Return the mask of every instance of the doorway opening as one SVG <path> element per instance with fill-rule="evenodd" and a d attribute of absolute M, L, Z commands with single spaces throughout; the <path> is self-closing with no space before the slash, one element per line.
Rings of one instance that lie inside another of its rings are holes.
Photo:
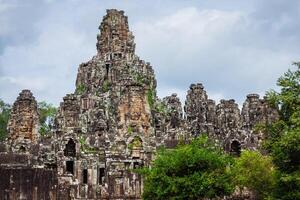
<path fill-rule="evenodd" d="M 87 169 L 83 169 L 83 184 L 87 184 L 88 182 L 88 170 Z"/>
<path fill-rule="evenodd" d="M 72 140 L 74 139 L 70 139 L 66 145 L 66 146 L 64 150 L 64 154 L 65 156 L 74 157 L 76 156 L 76 145 L 74 141 Z"/>
<path fill-rule="evenodd" d="M 240 142 L 239 142 L 236 140 L 234 140 L 231 144 L 231 151 L 230 149 L 231 154 L 235 155 L 236 156 L 240 156 L 241 152 L 241 146 Z"/>
<path fill-rule="evenodd" d="M 74 175 L 74 161 L 66 161 L 66 170 L 69 174 L 70 173 Z"/>

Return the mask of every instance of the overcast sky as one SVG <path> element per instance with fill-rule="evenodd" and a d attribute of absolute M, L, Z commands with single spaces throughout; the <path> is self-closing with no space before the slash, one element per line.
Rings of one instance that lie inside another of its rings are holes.
<path fill-rule="evenodd" d="M 141 58 L 151 63 L 155 71 L 158 84 L 158 94 L 160 98 L 177 92 L 183 102 L 190 84 L 199 82 L 203 84 L 208 93 L 209 97 L 215 100 L 234 98 L 241 105 L 248 93 L 258 93 L 262 95 L 271 88 L 275 88 L 277 78 L 291 67 L 291 62 L 300 61 L 300 0 L 252 0 L 247 1 L 235 0 L 153 0 L 149 1 L 135 0 L 106 0 L 0 0 L 0 98 L 12 104 L 21 89 L 31 89 L 39 102 L 43 100 L 58 105 L 64 95 L 74 91 L 77 70 L 80 63 L 88 61 L 96 52 L 96 36 L 99 31 L 98 27 L 108 8 L 122 9 L 129 18 L 129 26 L 135 36 L 136 52 Z"/>

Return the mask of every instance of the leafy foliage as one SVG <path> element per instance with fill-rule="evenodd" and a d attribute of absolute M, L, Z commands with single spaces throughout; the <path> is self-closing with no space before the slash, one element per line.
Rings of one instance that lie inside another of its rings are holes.
<path fill-rule="evenodd" d="M 51 104 L 49 104 L 44 101 L 38 103 L 39 119 L 40 125 L 40 129 L 39 131 L 42 136 L 48 135 L 50 132 L 54 124 L 54 122 L 55 116 L 57 112 L 57 108 L 55 107 Z"/>
<path fill-rule="evenodd" d="M 149 85 L 150 83 L 150 82 L 145 74 L 142 73 L 144 72 L 138 71 L 137 70 L 132 68 L 131 66 L 127 65 L 127 69 L 133 79 L 136 84 L 141 85 Z"/>
<path fill-rule="evenodd" d="M 143 198 L 152 200 L 157 199 L 199 199 L 199 197 L 207 198 L 211 198 L 219 196 L 228 195 L 233 191 L 234 187 L 232 183 L 232 176 L 229 170 L 233 160 L 212 143 L 208 141 L 207 137 L 202 137 L 192 141 L 190 144 L 177 147 L 176 149 L 170 150 L 162 149 L 159 151 L 151 169 L 147 168 L 136 170 L 145 176 L 145 180 Z"/>
<path fill-rule="evenodd" d="M 274 191 L 274 195 L 276 199 L 289 200 L 300 199 L 300 127 L 290 129 L 282 134 L 279 140 L 272 145 L 271 154 L 273 158 L 274 162 L 280 171 L 278 175 L 277 186 Z"/>
<path fill-rule="evenodd" d="M 277 84 L 281 89 L 280 93 L 273 90 L 272 90 L 267 93 L 267 96 L 270 103 L 274 106 L 278 108 L 281 116 L 281 120 L 285 122 L 288 126 L 288 127 L 292 128 L 296 126 L 300 126 L 300 63 L 295 63 L 293 64 L 297 67 L 296 71 L 294 71 L 288 70 L 283 76 L 278 79 Z"/>
<path fill-rule="evenodd" d="M 141 139 L 137 136 L 135 136 L 131 143 L 128 144 L 128 149 L 131 150 L 135 148 L 137 148 L 142 147 L 142 143 Z"/>
<path fill-rule="evenodd" d="M 278 167 L 281 171 L 288 172 L 292 172 L 300 170 L 300 127 L 293 130 L 291 130 L 285 134 L 283 134 L 279 141 L 274 143 L 272 147 L 272 152 L 271 154 L 273 157 L 274 162 Z"/>
<path fill-rule="evenodd" d="M 136 83 L 141 84 L 139 85 L 143 85 L 146 81 L 146 77 L 141 73 L 137 72 L 133 74 L 135 75 L 133 76 Z"/>
<path fill-rule="evenodd" d="M 147 100 L 150 107 L 150 109 L 152 109 L 154 105 L 155 101 L 155 93 L 153 89 L 151 87 L 147 92 Z"/>
<path fill-rule="evenodd" d="M 98 153 L 98 149 L 94 147 L 88 145 L 86 142 L 85 138 L 82 136 L 79 137 L 80 147 L 81 151 L 86 152 L 84 153 L 89 153 L 93 154 L 94 153 Z"/>
<path fill-rule="evenodd" d="M 0 141 L 3 141 L 7 136 L 7 125 L 10 115 L 11 110 L 11 106 L 3 101 L 3 100 L 0 99 Z"/>
<path fill-rule="evenodd" d="M 164 102 L 158 102 L 157 104 L 156 102 L 155 108 L 156 112 L 160 113 L 164 115 L 167 115 L 169 111 L 167 107 Z"/>
<path fill-rule="evenodd" d="M 127 129 L 127 132 L 130 136 L 132 134 L 133 130 L 132 126 L 130 124 Z"/>
<path fill-rule="evenodd" d="M 275 179 L 276 171 L 272 162 L 271 157 L 267 156 L 263 156 L 261 153 L 253 151 L 243 151 L 240 157 L 236 159 L 236 162 L 233 168 L 233 172 L 235 175 L 234 183 L 241 188 L 246 187 L 252 191 L 255 192 L 258 199 L 261 199 L 269 197 L 273 190 L 275 185 Z"/>
<path fill-rule="evenodd" d="M 296 200 L 300 199 L 300 172 L 299 170 L 292 173 L 286 173 L 282 172 L 278 174 L 277 181 L 277 185 L 274 191 L 274 199 L 287 200 Z"/>
<path fill-rule="evenodd" d="M 133 147 L 142 147 L 142 143 L 141 139 L 137 136 L 135 136 L 132 142 Z"/>
<path fill-rule="evenodd" d="M 86 91 L 86 87 L 82 84 L 78 84 L 80 85 L 77 85 L 75 92 L 75 94 L 80 95 L 85 93 Z"/>
<path fill-rule="evenodd" d="M 104 92 L 104 93 L 109 91 L 110 87 L 111 87 L 111 83 L 107 80 L 106 79 L 103 83 L 102 88 L 102 92 Z"/>
<path fill-rule="evenodd" d="M 277 187 L 274 191 L 275 198 L 280 199 L 292 200 L 293 199 L 300 199 L 300 133 L 300 63 L 294 63 L 297 68 L 295 71 L 288 70 L 283 76 L 279 78 L 277 84 L 281 89 L 280 93 L 273 90 L 267 93 L 268 101 L 274 106 L 278 108 L 280 115 L 280 119 L 276 122 L 265 128 L 265 132 L 267 133 L 268 139 L 265 146 L 273 158 L 275 164 L 278 168 L 280 172 L 278 175 Z"/>

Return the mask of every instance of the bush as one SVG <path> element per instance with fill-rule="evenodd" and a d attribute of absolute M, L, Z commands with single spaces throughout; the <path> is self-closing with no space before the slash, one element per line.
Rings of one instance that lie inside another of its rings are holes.
<path fill-rule="evenodd" d="M 192 141 L 190 144 L 180 146 L 175 149 L 171 150 L 162 149 L 158 151 L 156 158 L 151 169 L 145 168 L 138 170 L 138 173 L 144 174 L 145 179 L 143 197 L 145 199 L 159 199 L 163 200 L 170 199 L 189 199 L 212 198 L 231 194 L 234 188 L 232 181 L 232 176 L 230 172 L 230 166 L 233 160 L 212 143 L 208 142 L 207 137 L 202 137 Z"/>
<path fill-rule="evenodd" d="M 300 198 L 300 171 L 296 171 L 292 173 L 286 173 L 282 172 L 278 174 L 277 179 L 276 187 L 274 191 L 274 195 L 273 195 L 275 199 L 286 200 L 299 200 Z"/>
<path fill-rule="evenodd" d="M 233 169 L 233 173 L 236 175 L 234 181 L 236 185 L 242 189 L 246 187 L 256 194 L 257 199 L 262 199 L 270 197 L 272 192 L 274 188 L 276 179 L 275 180 L 276 171 L 272 161 L 271 157 L 267 156 L 263 156 L 261 153 L 253 151 L 243 151 L 240 157 L 236 159 L 235 167 L 234 165 Z"/>

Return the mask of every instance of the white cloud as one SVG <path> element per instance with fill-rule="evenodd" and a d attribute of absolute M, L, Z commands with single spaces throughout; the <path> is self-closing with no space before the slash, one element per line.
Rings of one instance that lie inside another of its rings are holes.
<path fill-rule="evenodd" d="M 16 85 L 17 87 L 27 89 L 31 89 L 37 91 L 45 90 L 46 88 L 46 80 L 44 77 L 42 78 L 21 77 L 20 77 L 0 77 L 0 83 L 3 84 L 7 84 Z"/>
<path fill-rule="evenodd" d="M 0 94 L 6 101 L 13 102 L 20 90 L 26 88 L 32 90 L 37 98 L 41 100 L 46 100 L 56 104 L 56 105 L 61 101 L 63 96 L 68 93 L 73 92 L 75 83 L 77 69 L 79 64 L 88 60 L 95 54 L 96 50 L 95 46 L 96 34 L 92 37 L 73 23 L 66 23 L 67 19 L 57 19 L 52 13 L 36 23 L 33 26 L 39 33 L 32 43 L 26 44 L 6 46 L 0 58 L 1 73 L 5 74 L 1 79 L 1 87 Z M 16 91 L 11 95 L 12 88 Z"/>
<path fill-rule="evenodd" d="M 163 47 L 178 47 L 174 49 L 168 49 L 177 57 L 175 58 L 189 57 L 189 53 L 194 54 L 200 50 L 205 50 L 207 46 L 210 46 L 218 43 L 218 39 L 229 33 L 242 18 L 242 13 L 238 12 L 229 12 L 214 10 L 199 10 L 193 7 L 181 9 L 169 16 L 165 16 L 162 18 L 153 18 L 158 21 L 141 22 L 134 25 L 133 28 L 137 39 L 136 40 L 139 51 L 143 52 L 142 47 L 147 46 L 147 49 L 152 49 L 148 46 L 155 48 L 157 50 L 157 45 L 159 44 Z M 164 53 L 170 53 L 169 51 Z"/>
<path fill-rule="evenodd" d="M 15 5 L 7 3 L 6 1 L 6 3 L 2 0 L 0 0 L 0 13 L 6 11 L 10 8 L 15 6 Z"/>
<path fill-rule="evenodd" d="M 15 6 L 14 4 L 10 4 L 6 2 L 0 1 L 0 12 L 1 16 L 0 21 L 1 26 L 0 33 L 0 37 L 5 35 L 11 33 L 11 32 L 14 28 L 10 25 L 4 22 L 6 21 L 8 17 L 5 14 L 9 12 L 9 10 L 13 9 Z"/>
<path fill-rule="evenodd" d="M 239 104 L 242 104 L 247 93 L 261 93 L 275 86 L 276 79 L 283 73 L 293 60 L 297 58 L 297 54 L 292 52 L 288 49 L 283 48 L 279 50 L 273 49 L 275 41 L 269 40 L 268 35 L 264 35 L 264 32 L 260 32 L 260 23 L 254 20 L 249 13 L 240 11 L 204 10 L 193 7 L 181 9 L 168 16 L 160 18 L 155 18 L 154 21 L 145 21 L 135 24 L 133 28 L 136 36 L 137 50 L 141 57 L 151 61 L 156 71 L 158 79 L 158 89 L 162 85 L 167 85 L 171 88 L 175 88 L 180 91 L 188 87 L 190 83 L 197 82 L 202 82 L 213 99 L 218 100 L 221 98 L 235 98 Z M 264 44 L 259 43 L 264 40 Z"/>

